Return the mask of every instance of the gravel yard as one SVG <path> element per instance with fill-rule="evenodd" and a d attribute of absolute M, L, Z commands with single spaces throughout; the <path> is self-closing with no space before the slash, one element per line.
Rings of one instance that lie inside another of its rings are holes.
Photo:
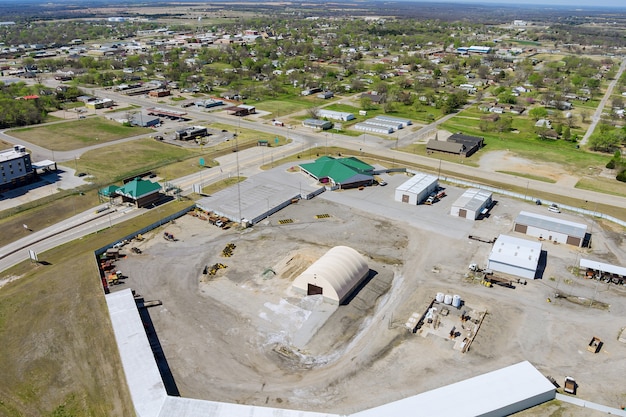
<path fill-rule="evenodd" d="M 404 181 L 402 176 L 389 177 L 390 186 L 326 193 L 314 199 L 291 205 L 251 228 L 223 230 L 188 215 L 145 236 L 146 240 L 136 244 L 144 253 L 130 254 L 117 265 L 129 277 L 121 287 L 131 287 L 148 300 L 161 300 L 163 304 L 148 310 L 180 395 L 192 398 L 340 413 L 350 413 L 432 389 L 524 360 L 561 383 L 566 375 L 574 377 L 579 385 L 578 397 L 615 407 L 626 405 L 622 383 L 626 360 L 626 346 L 616 340 L 619 332 L 626 324 L 625 288 L 577 278 L 570 272 L 581 256 L 613 262 L 624 258 L 625 248 L 618 235 L 594 224 L 594 250 L 544 243 L 549 258 L 543 278 L 512 289 L 495 286 L 489 289 L 469 277 L 467 267 L 472 261 L 484 265 L 492 245 L 467 239 L 470 234 L 492 238 L 501 233 L 532 239 L 512 232 L 513 221 L 520 210 L 541 210 L 542 215 L 546 209 L 501 198 L 488 218 L 476 222 L 450 217 L 450 205 L 463 190 L 448 187 L 446 198 L 432 206 L 410 206 L 393 201 L 394 184 Z M 337 307 L 321 301 L 318 295 L 305 297 L 290 290 L 291 282 L 326 251 L 337 245 L 350 246 L 366 257 L 371 272 L 369 280 L 348 303 Z M 468 353 L 453 349 L 454 341 L 432 334 L 422 338 L 403 327 L 413 312 L 424 312 L 437 292 L 460 295 L 468 306 L 488 312 Z M 608 310 L 590 308 L 552 297 L 557 290 L 611 304 Z M 605 346 L 595 355 L 585 349 L 592 336 L 600 336 Z M 213 275 L 203 274 L 204 267 L 220 263 L 225 266 Z M 591 225 L 591 220 L 562 213 L 563 218 Z M 230 257 L 222 257 L 222 250 L 230 243 L 236 245 Z M 567 415 L 590 415 L 567 405 Z M 178 239 L 172 243 L 161 238 L 165 230 Z"/>

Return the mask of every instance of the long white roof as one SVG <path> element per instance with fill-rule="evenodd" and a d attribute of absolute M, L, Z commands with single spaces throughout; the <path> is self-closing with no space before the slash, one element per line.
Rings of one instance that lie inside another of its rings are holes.
<path fill-rule="evenodd" d="M 411 397 L 353 414 L 353 417 L 427 416 L 450 417 L 499 416 L 506 414 L 497 412 L 510 405 L 524 401 L 537 396 L 550 395 L 554 398 L 555 388 L 552 383 L 527 361 L 516 364 L 433 390 Z"/>
<path fill-rule="evenodd" d="M 581 258 L 580 261 L 580 268 L 588 268 L 608 273 L 616 274 L 622 276 L 626 276 L 626 268 L 615 265 L 604 263 L 597 261 Z"/>
<path fill-rule="evenodd" d="M 510 265 L 514 265 L 525 269 L 536 270 L 538 263 L 542 247 L 541 243 L 501 234 L 497 239 L 492 249 L 489 259 L 491 261 Z"/>

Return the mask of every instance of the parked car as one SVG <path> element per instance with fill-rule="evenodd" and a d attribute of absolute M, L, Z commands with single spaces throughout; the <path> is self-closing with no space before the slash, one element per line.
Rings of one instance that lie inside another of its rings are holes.
<path fill-rule="evenodd" d="M 548 208 L 549 211 L 555 213 L 559 213 L 561 212 L 559 206 L 555 204 L 551 204 Z"/>

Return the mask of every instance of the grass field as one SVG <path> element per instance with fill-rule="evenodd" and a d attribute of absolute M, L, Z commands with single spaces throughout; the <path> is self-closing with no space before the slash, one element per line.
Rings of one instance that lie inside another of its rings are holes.
<path fill-rule="evenodd" d="M 269 99 L 255 103 L 255 105 L 259 110 L 271 112 L 272 117 L 276 118 L 308 109 L 320 104 L 309 100 L 306 100 L 300 97 L 287 96 L 279 99 Z"/>
<path fill-rule="evenodd" d="M 151 133 L 152 129 L 136 127 L 126 127 L 116 122 L 107 120 L 99 117 L 92 117 L 83 119 L 66 122 L 56 123 L 26 128 L 17 129 L 9 131 L 9 134 L 32 143 L 54 151 L 64 151 L 77 149 L 100 143 L 113 141 L 128 137 Z"/>
<path fill-rule="evenodd" d="M 93 176 L 92 181 L 97 184 L 108 185 L 124 178 L 189 158 L 197 154 L 196 151 L 167 144 L 150 139 L 145 138 L 129 142 L 116 144 L 87 152 L 77 161 L 78 171 L 86 172 Z"/>
<path fill-rule="evenodd" d="M 190 204 L 189 202 L 173 202 L 160 207 L 159 211 L 150 211 L 140 217 L 40 254 L 39 258 L 49 264 L 36 266 L 26 261 L 5 272 L 4 277 L 19 275 L 20 279 L 5 285 L 0 292 L 0 343 L 2 350 L 0 357 L 0 415 L 10 417 L 28 417 L 49 416 L 55 417 L 86 416 L 100 417 L 134 415 L 105 303 L 93 251 Z"/>

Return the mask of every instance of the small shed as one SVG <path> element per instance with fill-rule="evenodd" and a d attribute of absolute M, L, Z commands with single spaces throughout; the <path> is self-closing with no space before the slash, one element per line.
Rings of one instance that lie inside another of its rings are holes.
<path fill-rule="evenodd" d="M 365 259 L 361 254 L 352 248 L 345 246 L 336 246 L 331 249 L 294 280 L 292 287 L 296 292 L 308 295 L 322 295 L 325 301 L 340 305 L 356 289 L 369 274 L 369 268 Z"/>
<path fill-rule="evenodd" d="M 496 271 L 529 279 L 535 279 L 541 254 L 542 247 L 541 243 L 501 234 L 496 241 L 489 256 L 487 268 Z"/>
<path fill-rule="evenodd" d="M 492 193 L 488 191 L 472 188 L 470 188 L 463 193 L 452 205 L 450 214 L 454 216 L 476 220 L 480 215 L 488 210 L 492 203 Z"/>
<path fill-rule="evenodd" d="M 563 243 L 579 247 L 582 247 L 587 231 L 587 226 L 583 224 L 573 222 L 558 218 L 543 215 L 524 211 L 521 211 L 515 221 L 514 230 L 520 233 L 558 243 Z"/>
<path fill-rule="evenodd" d="M 408 180 L 396 188 L 395 193 L 395 201 L 417 205 L 421 203 L 428 198 L 429 195 L 438 189 L 438 178 L 433 175 L 418 172 Z"/>

